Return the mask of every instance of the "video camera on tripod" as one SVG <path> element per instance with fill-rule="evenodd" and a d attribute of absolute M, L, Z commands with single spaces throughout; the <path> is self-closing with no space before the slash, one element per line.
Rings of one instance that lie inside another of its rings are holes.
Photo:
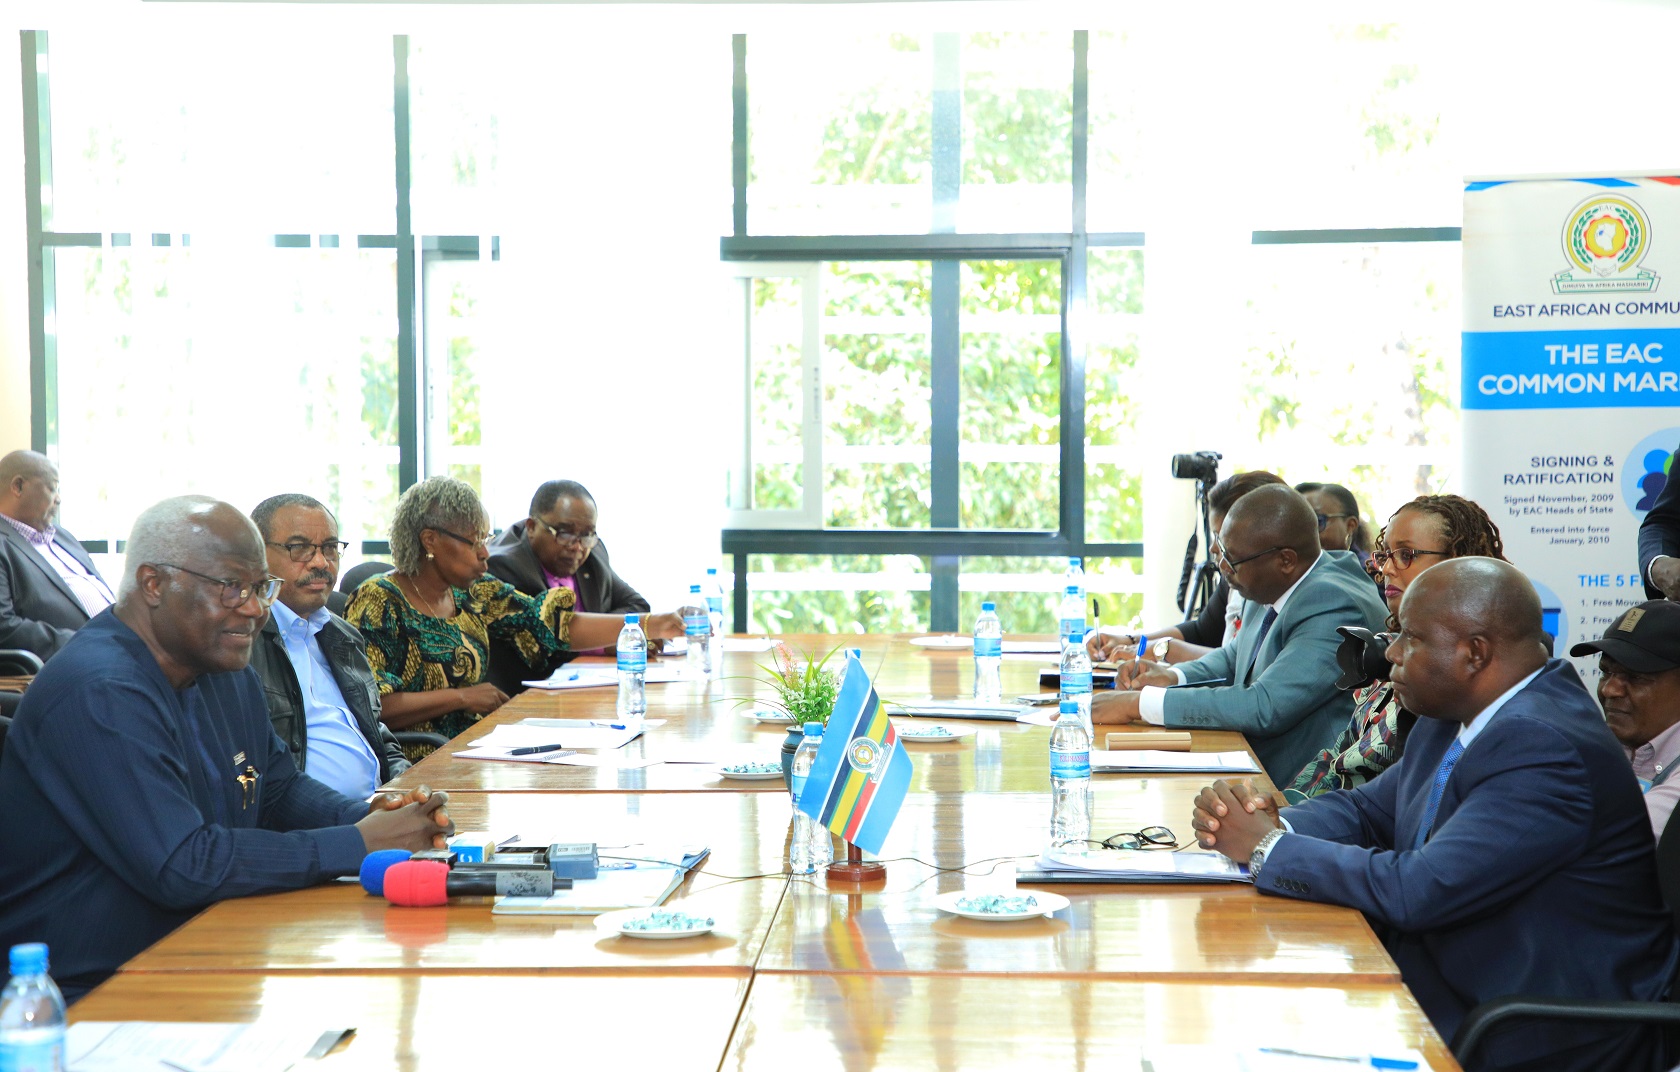
<path fill-rule="evenodd" d="M 1177 591 L 1177 602 L 1187 618 L 1194 618 L 1206 605 L 1214 590 L 1218 571 L 1211 559 L 1211 525 L 1207 492 L 1218 482 L 1218 464 L 1223 455 L 1214 451 L 1199 451 L 1192 453 L 1174 455 L 1171 460 L 1171 473 L 1174 478 L 1196 481 L 1196 500 L 1200 518 L 1200 540 L 1210 553 L 1198 561 L 1198 533 L 1194 530 L 1188 542 L 1181 577 Z"/>

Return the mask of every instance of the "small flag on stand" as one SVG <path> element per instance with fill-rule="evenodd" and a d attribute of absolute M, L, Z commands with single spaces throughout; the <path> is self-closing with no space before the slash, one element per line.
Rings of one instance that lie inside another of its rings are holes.
<path fill-rule="evenodd" d="M 858 656 L 849 652 L 837 698 L 799 803 L 800 811 L 866 852 L 878 854 L 909 788 L 912 766 L 909 754 L 898 737 Z"/>

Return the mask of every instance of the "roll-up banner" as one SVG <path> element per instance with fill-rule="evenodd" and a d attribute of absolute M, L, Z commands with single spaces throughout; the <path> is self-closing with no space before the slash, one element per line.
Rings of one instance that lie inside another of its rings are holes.
<path fill-rule="evenodd" d="M 1463 481 L 1466 495 L 1481 504 L 1502 531 L 1507 557 L 1534 581 L 1559 656 L 1582 639 L 1598 637 L 1621 609 L 1646 598 L 1638 572 L 1637 529 L 1667 479 L 1680 436 L 1680 174 L 1608 177 L 1489 179 L 1466 184 L 1463 227 L 1464 323 L 1462 358 Z M 1584 676 L 1596 678 L 1596 658 L 1576 661 Z"/>

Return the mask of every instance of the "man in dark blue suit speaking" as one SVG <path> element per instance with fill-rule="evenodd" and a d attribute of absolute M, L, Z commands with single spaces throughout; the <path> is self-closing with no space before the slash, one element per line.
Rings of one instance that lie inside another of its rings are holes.
<path fill-rule="evenodd" d="M 1389 651 L 1394 689 L 1407 709 L 1421 716 L 1400 762 L 1363 787 L 1333 792 L 1281 812 L 1245 787 L 1218 782 L 1199 794 L 1192 822 L 1201 843 L 1250 866 L 1257 890 L 1266 893 L 1360 908 L 1378 930 L 1407 984 L 1442 1035 L 1450 1039 L 1470 1008 L 1503 995 L 1656 1001 L 1666 993 L 1678 956 L 1670 918 L 1658 891 L 1651 826 L 1622 751 L 1571 665 L 1547 658 L 1538 596 L 1512 565 L 1487 558 L 1462 558 L 1435 566 L 1410 586 L 1399 609 L 1401 632 Z M 1652 1068 L 1655 1042 L 1640 1029 L 1526 1024 L 1491 1039 L 1473 1072 L 1485 1069 L 1557 1071 Z"/>

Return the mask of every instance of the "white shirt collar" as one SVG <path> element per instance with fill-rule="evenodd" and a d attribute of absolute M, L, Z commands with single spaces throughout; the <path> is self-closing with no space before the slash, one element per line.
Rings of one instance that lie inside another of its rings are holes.
<path fill-rule="evenodd" d="M 278 627 L 284 632 L 289 632 L 295 629 L 301 624 L 307 624 L 309 635 L 317 634 L 327 623 L 331 614 L 324 606 L 305 619 L 282 602 L 277 599 L 270 607 L 270 611 L 274 616 Z"/>
<path fill-rule="evenodd" d="M 1287 601 L 1293 593 L 1306 578 L 1324 559 L 1324 554 L 1322 550 L 1309 566 L 1293 584 L 1269 606 L 1274 611 L 1280 616 Z"/>
<path fill-rule="evenodd" d="M 1546 668 L 1542 666 L 1522 679 L 1493 701 L 1468 723 L 1461 726 L 1457 738 L 1462 748 L 1467 749 L 1500 709 L 1519 692 L 1534 680 Z"/>

